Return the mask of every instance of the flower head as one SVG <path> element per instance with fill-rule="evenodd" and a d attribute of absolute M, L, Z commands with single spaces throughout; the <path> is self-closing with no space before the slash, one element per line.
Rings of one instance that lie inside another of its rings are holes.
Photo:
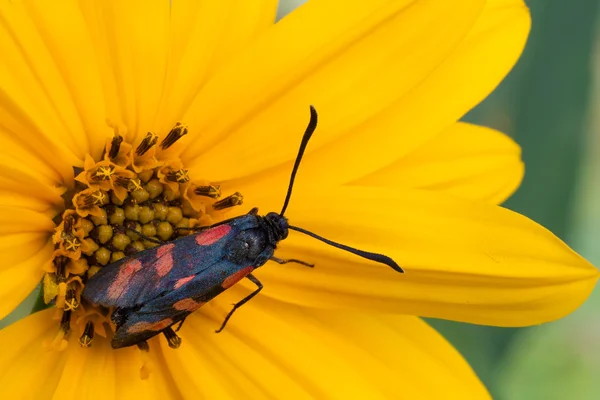
<path fill-rule="evenodd" d="M 0 71 L 0 232 L 3 236 L 1 314 L 6 315 L 43 279 L 45 299 L 57 307 L 35 314 L 0 332 L 0 383 L 14 395 L 73 397 L 88 393 L 118 398 L 134 395 L 165 398 L 216 398 L 311 397 L 438 397 L 451 392 L 466 398 L 486 397 L 486 391 L 457 353 L 416 315 L 503 326 L 531 325 L 562 317 L 582 303 L 596 282 L 599 272 L 548 231 L 524 217 L 496 206 L 516 189 L 523 173 L 519 147 L 499 132 L 456 121 L 495 87 L 520 55 L 529 26 L 528 12 L 520 0 L 423 1 L 419 0 L 312 1 L 273 26 L 276 1 L 228 2 L 175 0 L 83 1 L 38 2 L 1 0 L 0 5 L 0 44 L 5 58 Z M 321 116 L 319 130 L 306 154 L 287 216 L 297 225 L 347 245 L 391 256 L 407 270 L 406 276 L 292 232 L 276 255 L 317 264 L 314 269 L 291 265 L 268 265 L 257 275 L 266 288 L 239 311 L 222 334 L 214 334 L 230 307 L 254 289 L 242 281 L 192 314 L 181 329 L 182 344 L 172 336 L 150 339 L 151 352 L 109 348 L 117 320 L 113 312 L 82 301 L 81 295 L 89 279 L 107 265 L 146 249 L 259 206 L 264 213 L 280 209 L 309 103 L 317 106 Z"/>

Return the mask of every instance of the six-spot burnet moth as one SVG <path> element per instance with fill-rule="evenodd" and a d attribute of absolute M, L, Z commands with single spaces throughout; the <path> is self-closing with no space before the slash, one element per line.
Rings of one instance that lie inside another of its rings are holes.
<path fill-rule="evenodd" d="M 142 349 L 148 349 L 146 340 L 162 332 L 173 349 L 179 347 L 181 341 L 172 328 L 177 323 L 181 325 L 188 315 L 245 277 L 256 285 L 257 289 L 233 306 L 217 332 L 221 331 L 236 310 L 259 293 L 263 287 L 261 283 L 251 272 L 270 260 L 280 263 L 295 262 L 309 266 L 313 265 L 297 260 L 282 260 L 273 255 L 279 241 L 286 238 L 290 229 L 303 233 L 337 248 L 376 262 L 385 264 L 399 272 L 403 272 L 402 268 L 390 258 L 384 255 L 363 251 L 334 242 L 298 227 L 290 225 L 284 215 L 290 199 L 296 174 L 308 142 L 317 126 L 317 113 L 311 105 L 311 119 L 305 132 L 293 167 L 286 197 L 280 213 L 271 212 L 264 216 L 259 216 L 257 208 L 252 209 L 248 214 L 230 219 L 204 229 L 197 233 L 169 242 L 106 266 L 88 280 L 82 295 L 88 302 L 105 307 L 113 307 L 111 318 L 116 327 L 111 347 L 120 348 L 137 344 Z"/>

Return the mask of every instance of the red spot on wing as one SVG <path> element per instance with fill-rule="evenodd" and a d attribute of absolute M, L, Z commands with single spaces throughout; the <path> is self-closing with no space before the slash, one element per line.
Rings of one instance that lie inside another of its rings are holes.
<path fill-rule="evenodd" d="M 195 239 L 198 245 L 207 246 L 213 244 L 226 235 L 231 231 L 231 227 L 225 223 L 224 225 L 220 225 L 203 232 L 197 235 Z"/>
<path fill-rule="evenodd" d="M 130 282 L 133 277 L 142 267 L 141 261 L 137 260 L 130 260 L 122 265 L 119 271 L 117 277 L 113 281 L 109 287 L 107 292 L 109 299 L 114 300 L 118 299 L 126 290 Z"/>
<path fill-rule="evenodd" d="M 168 327 L 175 322 L 170 318 L 165 319 L 154 323 L 148 322 L 140 322 L 133 325 L 126 331 L 132 334 L 139 333 L 150 330 L 153 331 L 160 331 Z"/>
<path fill-rule="evenodd" d="M 199 308 L 200 307 L 206 303 L 204 302 L 197 302 L 191 298 L 187 298 L 179 301 L 173 304 L 173 308 L 177 310 L 183 311 L 184 310 L 192 312 Z"/>
<path fill-rule="evenodd" d="M 176 244 L 168 244 L 158 247 L 156 251 L 156 260 L 155 265 L 156 273 L 161 277 L 165 276 L 173 267 L 174 263 L 172 251 Z"/>
<path fill-rule="evenodd" d="M 177 289 L 184 285 L 186 283 L 192 280 L 195 276 L 196 275 L 190 275 L 192 276 L 185 277 L 180 279 L 175 282 L 174 289 Z"/>
<path fill-rule="evenodd" d="M 148 322 L 140 322 L 131 326 L 127 331 L 129 333 L 133 334 L 143 332 L 151 329 L 152 324 Z"/>
<path fill-rule="evenodd" d="M 249 266 L 249 267 L 244 268 L 226 278 L 221 284 L 221 286 L 225 289 L 226 289 L 232 286 L 251 273 L 254 268 L 253 266 Z"/>
<path fill-rule="evenodd" d="M 164 329 L 168 327 L 174 323 L 174 321 L 170 318 L 166 318 L 166 319 L 159 321 L 153 324 L 151 329 L 155 331 L 159 331 Z"/>

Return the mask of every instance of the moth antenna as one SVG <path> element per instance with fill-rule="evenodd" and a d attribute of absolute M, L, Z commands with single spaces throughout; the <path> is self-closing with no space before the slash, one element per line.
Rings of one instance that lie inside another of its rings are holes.
<path fill-rule="evenodd" d="M 317 126 L 318 116 L 315 109 L 311 104 L 310 109 L 311 118 L 303 136 L 297 156 L 295 162 L 291 175 L 287 193 L 280 215 L 283 216 L 287 208 L 290 199 L 295 178 L 297 171 L 308 143 Z"/>
<path fill-rule="evenodd" d="M 298 227 L 293 226 L 289 226 L 289 229 L 297 231 L 312 237 L 334 247 L 341 249 L 369 260 L 388 265 L 390 267 L 400 273 L 404 273 L 404 270 L 393 260 L 389 257 L 381 254 L 376 253 L 372 253 L 360 250 L 338 243 L 337 243 L 313 233 Z"/>

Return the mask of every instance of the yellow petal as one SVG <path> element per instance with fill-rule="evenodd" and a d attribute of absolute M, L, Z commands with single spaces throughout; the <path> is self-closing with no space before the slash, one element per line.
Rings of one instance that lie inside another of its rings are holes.
<path fill-rule="evenodd" d="M 76 342 L 77 333 L 76 324 L 70 336 L 69 345 L 63 352 L 47 351 L 42 346 L 44 340 L 51 339 L 58 329 L 56 321 L 52 320 L 54 309 L 36 313 L 0 331 L 0 380 L 5 394 L 12 398 L 60 398 L 119 399 L 131 396 L 153 399 L 199 398 L 281 398 L 284 393 L 286 399 L 337 398 L 450 398 L 486 399 L 490 398 L 465 361 L 438 333 L 417 318 L 405 316 L 373 316 L 359 313 L 310 310 L 258 297 L 237 313 L 223 333 L 216 335 L 214 330 L 230 306 L 221 301 L 190 317 L 180 333 L 184 344 L 176 351 L 169 349 L 162 337 L 150 341 L 150 357 L 153 369 L 148 380 L 139 380 L 140 359 L 136 348 L 112 350 L 107 340 L 96 336 L 91 348 L 81 349 Z M 239 296 L 239 289 L 230 292 Z"/>
<path fill-rule="evenodd" d="M 588 297 L 598 277 L 598 271 L 547 230 L 523 216 L 499 207 L 426 191 L 365 187 L 345 187 L 308 193 L 294 192 L 287 215 L 291 224 L 312 231 L 329 239 L 357 248 L 389 255 L 407 271 L 400 275 L 384 265 L 379 265 L 326 245 L 307 236 L 293 232 L 280 246 L 276 256 L 300 259 L 317 264 L 314 269 L 293 265 L 270 265 L 256 272 L 265 285 L 264 293 L 286 301 L 322 307 L 340 307 L 401 313 L 501 326 L 521 326 L 541 323 L 559 318 L 573 311 Z M 280 209 L 279 195 L 249 204 L 262 206 L 262 212 Z"/>
<path fill-rule="evenodd" d="M 33 290 L 42 279 L 43 271 L 42 266 L 50 260 L 53 250 L 53 246 L 48 235 L 22 234 L 18 235 L 0 235 L 0 239 L 3 243 L 0 247 L 0 319 L 7 315 L 17 307 Z"/>
<path fill-rule="evenodd" d="M 467 37 L 423 80 L 411 91 L 392 105 L 331 143 L 318 148 L 317 138 L 329 134 L 320 123 L 307 150 L 297 184 L 328 185 L 353 181 L 388 165 L 421 147 L 436 135 L 452 124 L 492 91 L 513 65 L 521 52 L 529 29 L 529 13 L 521 1 L 488 1 L 479 19 Z M 293 162 L 290 161 L 250 176 L 246 170 L 236 170 L 237 162 L 225 167 L 233 175 L 237 174 L 243 178 L 223 183 L 224 192 L 230 189 L 246 192 L 246 186 L 276 187 L 285 188 Z M 299 106 L 302 117 L 295 125 L 283 130 L 269 140 L 246 144 L 247 149 L 255 149 L 261 155 L 255 158 L 262 160 L 266 152 L 279 154 L 284 150 L 296 151 L 303 129 L 309 118 L 305 103 Z M 348 97 L 344 95 L 336 99 L 342 107 Z M 315 102 L 321 118 L 328 118 L 321 109 L 319 104 Z M 379 75 L 376 71 L 372 79 L 378 79 Z M 274 150 L 264 146 L 277 146 Z M 248 140 L 254 136 L 248 132 Z M 290 154 L 289 160 L 296 155 Z M 240 137 L 240 142 L 246 142 Z"/>
<path fill-rule="evenodd" d="M 138 398 L 162 400 L 167 399 L 178 399 L 182 398 L 171 377 L 171 372 L 166 368 L 157 338 L 150 341 L 150 353 L 148 354 L 152 369 L 149 379 L 141 380 L 140 375 L 140 368 L 142 363 L 139 350 L 135 347 L 131 347 L 117 350 L 112 349 L 109 340 L 96 335 L 90 348 L 81 348 L 77 343 L 78 333 L 73 335 L 66 353 L 68 354 L 60 380 L 54 391 L 53 398 L 72 399 L 81 398 L 102 400 L 107 399 L 117 399 Z"/>
<path fill-rule="evenodd" d="M 257 399 L 285 398 L 290 399 L 336 398 L 345 399 L 438 398 L 488 398 L 487 393 L 463 359 L 439 334 L 417 318 L 404 316 L 380 317 L 354 312 L 329 312 L 288 305 L 259 295 L 237 311 L 223 332 L 215 335 L 214 329 L 219 326 L 230 307 L 231 302 L 242 298 L 243 292 L 234 288 L 202 308 L 200 312 L 189 317 L 181 331 L 182 345 L 178 351 L 172 351 L 161 341 L 166 361 L 185 398 L 196 397 L 226 399 L 246 398 Z"/>
<path fill-rule="evenodd" d="M 105 0 L 103 1 L 80 1 L 80 5 L 93 45 L 101 76 L 101 82 L 105 93 L 107 118 L 119 127 L 126 128 L 129 141 L 134 141 L 136 137 L 140 139 L 149 131 L 155 131 L 155 120 L 164 87 L 168 55 L 170 2 L 162 0 Z"/>
<path fill-rule="evenodd" d="M 52 254 L 53 248 L 50 237 L 55 225 L 47 214 L 21 208 L 0 206 L 0 319 L 11 312 L 19 303 L 23 301 L 26 297 L 40 281 L 43 273 L 42 266 L 49 261 Z"/>
<path fill-rule="evenodd" d="M 154 369 L 149 380 L 141 380 L 139 371 L 141 364 L 139 352 L 136 348 L 113 350 L 108 340 L 96 335 L 92 347 L 87 349 L 82 349 L 77 342 L 79 335 L 78 327 L 73 321 L 68 347 L 62 352 L 47 350 L 43 345 L 44 341 L 53 339 L 58 330 L 58 322 L 52 319 L 55 309 L 49 309 L 30 316 L 0 331 L 0 350 L 3 355 L 0 359 L 0 381 L 4 394 L 10 398 L 24 398 L 47 399 L 55 398 L 70 399 L 78 398 L 95 399 L 119 399 L 141 397 L 148 399 L 174 399 L 181 398 L 170 376 L 169 371 L 165 369 L 160 347 L 155 340 L 151 340 L 150 360 Z"/>
<path fill-rule="evenodd" d="M 33 174 L 39 177 L 42 182 L 54 185 L 60 185 L 72 178 L 73 172 L 72 166 L 67 166 L 67 163 L 57 162 L 57 153 L 53 153 L 53 146 L 43 139 L 38 136 L 37 138 L 32 135 L 28 135 L 28 140 L 22 140 L 22 136 L 13 133 L 0 125 L 0 157 L 3 165 L 7 165 L 12 168 L 23 169 L 23 166 L 28 166 L 24 169 L 31 171 L 35 171 Z M 16 124 L 15 129 L 21 129 Z M 9 121 L 6 118 L 3 122 Z M 40 148 L 41 145 L 46 146 Z"/>
<path fill-rule="evenodd" d="M 49 218 L 55 216 L 64 206 L 64 201 L 61 196 L 63 189 L 57 188 L 39 171 L 23 163 L 23 161 L 12 156 L 8 156 L 0 158 L 0 206 L 7 206 L 25 208 L 35 211 L 47 213 Z"/>
<path fill-rule="evenodd" d="M 472 0 L 458 2 L 413 0 L 395 1 L 389 0 L 359 1 L 344 1 L 344 12 L 340 13 L 338 0 L 322 0 L 308 3 L 283 19 L 208 83 L 196 99 L 184 118 L 191 131 L 202 135 L 190 140 L 182 155 L 187 163 L 211 180 L 221 180 L 247 175 L 293 158 L 301 132 L 307 124 L 308 104 L 314 104 L 321 116 L 319 131 L 311 145 L 313 149 L 329 143 L 364 124 L 400 99 L 405 98 L 442 63 L 471 29 L 482 9 L 484 1 Z"/>
<path fill-rule="evenodd" d="M 172 3 L 170 29 L 170 52 L 165 93 L 158 114 L 159 135 L 167 134 L 177 121 L 181 120 L 185 111 L 191 102 L 215 71 L 274 23 L 278 0 L 231 1 L 197 0 L 177 0 Z"/>
<path fill-rule="evenodd" d="M 55 310 L 51 309 L 30 316 L 0 331 L 0 350 L 3 355 L 0 359 L 0 381 L 3 393 L 7 398 L 22 399 L 50 399 L 61 375 L 66 356 L 65 352 L 46 351 L 42 345 L 43 340 L 50 337 L 48 333 L 57 331 L 57 322 L 52 319 L 52 315 Z"/>
<path fill-rule="evenodd" d="M 85 130 L 90 128 L 91 121 L 88 113 L 81 119 L 79 114 L 81 104 L 73 93 L 77 84 L 76 92 L 90 97 L 85 104 L 87 108 L 99 92 L 94 92 L 93 78 L 86 74 L 87 61 L 71 63 L 62 56 L 67 53 L 83 57 L 87 56 L 91 47 L 76 11 L 73 1 L 62 2 L 46 11 L 43 4 L 16 1 L 6 2 L 0 4 L 0 50 L 4 56 L 0 68 L 0 136 L 2 153 L 14 154 L 13 150 L 19 149 L 29 158 L 39 157 L 47 169 L 56 171 L 61 180 L 68 181 L 72 174 L 71 166 L 79 163 L 90 146 Z M 79 53 L 72 47 L 76 44 L 82 49 Z M 74 72 L 79 67 L 82 72 Z M 65 19 L 71 23 L 65 24 Z"/>
<path fill-rule="evenodd" d="M 466 123 L 459 122 L 451 126 L 418 149 L 388 166 L 354 182 L 355 185 L 418 188 L 447 193 L 468 199 L 480 200 L 495 204 L 503 202 L 516 190 L 523 176 L 524 168 L 521 158 L 521 148 L 507 136 L 495 130 Z"/>

